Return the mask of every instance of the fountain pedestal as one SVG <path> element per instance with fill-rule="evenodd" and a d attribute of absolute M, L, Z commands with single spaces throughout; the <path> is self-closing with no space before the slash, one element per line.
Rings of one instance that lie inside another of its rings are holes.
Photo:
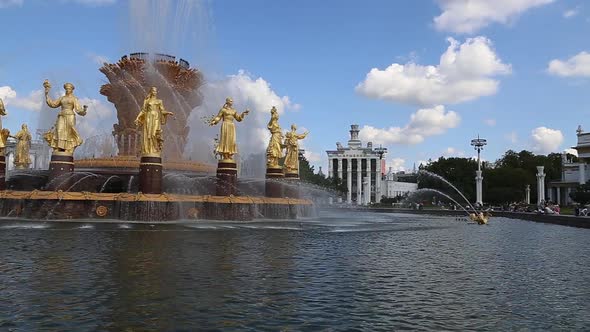
<path fill-rule="evenodd" d="M 54 151 L 51 157 L 49 166 L 48 185 L 47 190 L 63 190 L 67 191 L 71 185 L 71 179 L 70 175 L 74 172 L 74 159 L 72 154 Z"/>
<path fill-rule="evenodd" d="M 265 188 L 266 197 L 273 197 L 278 198 L 283 197 L 283 184 L 278 181 L 284 178 L 283 168 L 279 166 L 280 167 L 267 167 L 266 173 L 266 177 Z"/>
<path fill-rule="evenodd" d="M 237 166 L 234 160 L 225 159 L 227 160 L 220 160 L 218 163 L 217 171 L 216 196 L 223 196 L 236 195 L 237 190 Z"/>
<path fill-rule="evenodd" d="M 290 198 L 300 198 L 299 183 L 300 178 L 298 173 L 294 173 L 286 172 L 285 175 L 285 181 L 284 192 L 284 196 Z"/>
<path fill-rule="evenodd" d="M 162 161 L 161 157 L 147 156 L 142 156 L 140 160 L 139 181 L 139 191 L 145 194 L 162 194 Z"/>
<path fill-rule="evenodd" d="M 1 155 L 0 158 L 0 190 L 6 190 L 6 182 L 5 178 L 6 174 L 6 166 L 5 155 Z"/>

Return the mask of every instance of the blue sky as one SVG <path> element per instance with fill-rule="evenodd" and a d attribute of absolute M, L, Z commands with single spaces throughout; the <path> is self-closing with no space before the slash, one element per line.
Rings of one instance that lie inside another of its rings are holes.
<path fill-rule="evenodd" d="M 98 69 L 102 60 L 115 61 L 125 54 L 142 50 L 162 51 L 182 57 L 204 72 L 208 83 L 203 89 L 205 100 L 201 108 L 194 111 L 191 137 L 214 136 L 213 131 L 201 127 L 196 114 L 214 114 L 226 95 L 232 95 L 238 108 L 253 108 L 253 117 L 239 126 L 238 138 L 246 151 L 260 151 L 266 136 L 264 129 L 270 107 L 276 104 L 281 112 L 280 122 L 285 130 L 292 122 L 311 132 L 303 144 L 314 165 L 327 166 L 325 150 L 335 148 L 335 142 L 347 142 L 349 125 L 355 123 L 362 127 L 361 138 L 388 147 L 387 163 L 399 170 L 441 156 L 474 156 L 469 140 L 479 135 L 489 140 L 482 157 L 486 160 L 495 160 L 508 149 L 529 149 L 537 153 L 560 152 L 576 144 L 576 125 L 589 126 L 585 121 L 590 113 L 590 20 L 590 4 L 580 0 L 524 0 L 322 1 L 195 1 L 147 0 L 143 1 L 99 0 L 0 0 L 0 19 L 4 27 L 0 56 L 0 97 L 4 99 L 9 113 L 2 124 L 15 132 L 24 121 L 34 128 L 47 128 L 56 114 L 42 106 L 40 88 L 45 77 L 51 80 L 56 92 L 66 80 L 75 83 L 77 96 L 89 105 L 89 116 L 78 119 L 82 134 L 88 136 L 111 132 L 115 109 L 98 92 L 105 79 Z"/>

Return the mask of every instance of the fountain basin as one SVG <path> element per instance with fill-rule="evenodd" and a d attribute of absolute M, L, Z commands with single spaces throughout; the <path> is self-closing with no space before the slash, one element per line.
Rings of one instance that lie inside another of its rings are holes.
<path fill-rule="evenodd" d="M 248 196 L 225 196 L 161 194 L 72 192 L 32 190 L 34 191 L 0 191 L 0 216 L 39 220 L 40 219 L 58 220 L 69 219 L 111 219 L 143 221 L 169 221 L 185 219 L 202 220 L 226 220 L 281 219 L 293 219 L 312 216 L 314 212 L 312 201 L 305 199 L 275 198 Z"/>

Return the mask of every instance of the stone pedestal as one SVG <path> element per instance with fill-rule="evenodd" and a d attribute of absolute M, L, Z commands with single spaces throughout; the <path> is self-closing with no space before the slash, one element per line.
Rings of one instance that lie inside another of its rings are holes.
<path fill-rule="evenodd" d="M 285 197 L 290 198 L 299 198 L 300 196 L 299 185 L 299 174 L 297 173 L 287 173 L 289 172 L 285 173 L 285 182 L 284 191 L 283 193 Z"/>
<path fill-rule="evenodd" d="M 2 155 L 0 157 L 0 190 L 6 190 L 6 183 L 5 179 L 6 173 L 6 164 L 5 157 L 6 156 Z"/>
<path fill-rule="evenodd" d="M 47 187 L 48 190 L 59 190 L 68 191 L 72 183 L 72 179 L 71 175 L 74 171 L 74 160 L 73 155 L 64 153 L 54 152 L 51 157 L 51 160 L 49 166 L 48 184 Z"/>
<path fill-rule="evenodd" d="M 266 172 L 265 192 L 267 197 L 272 197 L 279 198 L 284 197 L 283 188 L 283 184 L 278 181 L 284 178 L 283 170 L 282 167 L 275 168 L 269 167 Z"/>
<path fill-rule="evenodd" d="M 217 172 L 216 195 L 219 196 L 223 196 L 236 195 L 237 191 L 237 166 L 234 160 L 222 160 L 218 162 Z"/>
<path fill-rule="evenodd" d="M 142 156 L 140 160 L 139 181 L 139 191 L 145 194 L 162 194 L 162 169 L 163 171 L 161 157 Z"/>

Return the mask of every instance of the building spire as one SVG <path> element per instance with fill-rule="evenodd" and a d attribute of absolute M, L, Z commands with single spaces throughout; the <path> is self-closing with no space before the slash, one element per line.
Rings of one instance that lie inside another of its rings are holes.
<path fill-rule="evenodd" d="M 361 148 L 361 142 L 359 138 L 359 126 L 358 124 L 355 124 L 351 125 L 350 135 L 350 139 L 348 142 L 348 147 L 356 149 Z"/>

